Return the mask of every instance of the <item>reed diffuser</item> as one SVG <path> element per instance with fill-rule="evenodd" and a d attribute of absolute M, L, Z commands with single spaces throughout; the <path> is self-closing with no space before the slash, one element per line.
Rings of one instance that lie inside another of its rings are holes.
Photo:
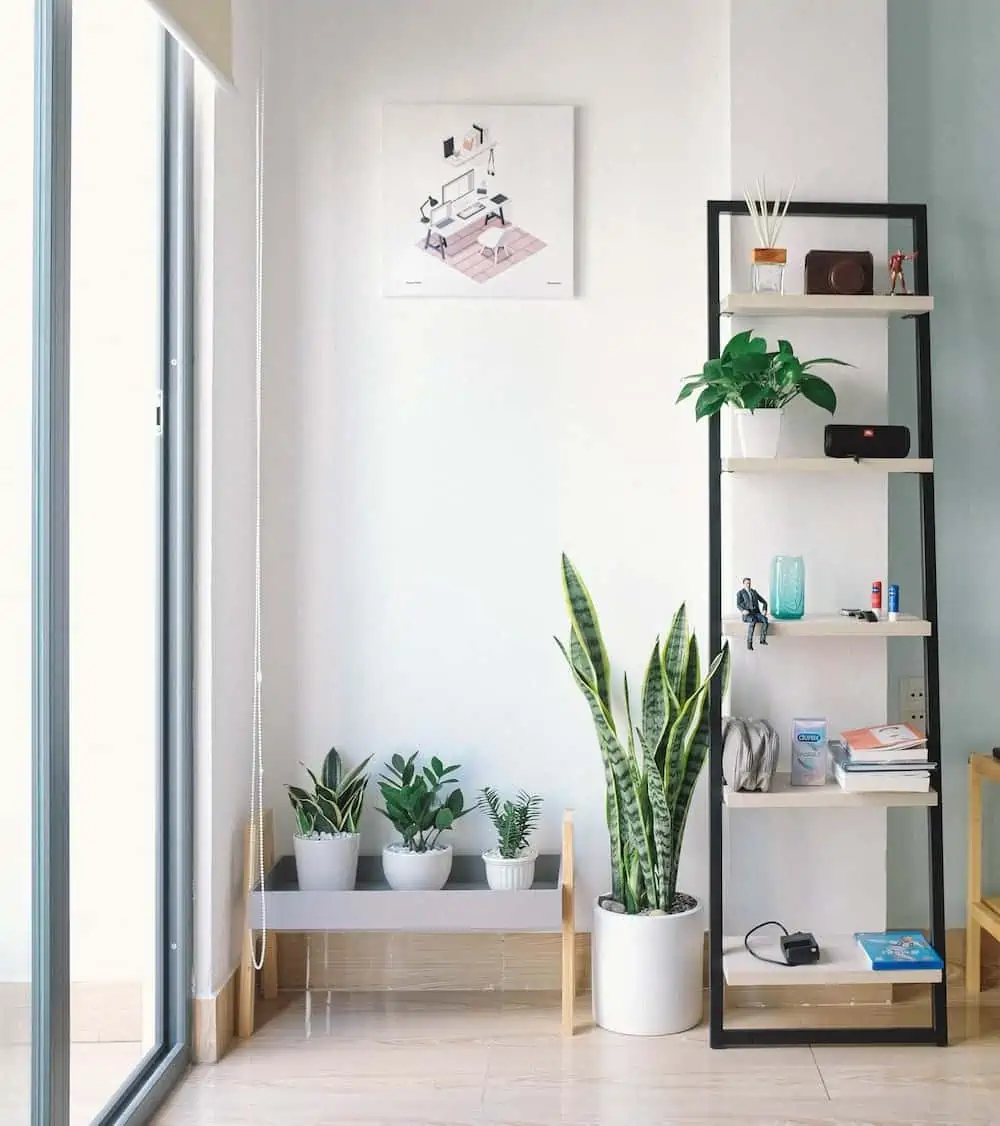
<path fill-rule="evenodd" d="M 778 245 L 778 238 L 796 185 L 794 180 L 782 204 L 780 192 L 768 211 L 766 180 L 757 179 L 755 183 L 755 195 L 748 191 L 744 191 L 744 198 L 756 233 L 757 243 L 751 254 L 752 292 L 784 294 L 784 276 L 787 259 L 787 249 Z"/>

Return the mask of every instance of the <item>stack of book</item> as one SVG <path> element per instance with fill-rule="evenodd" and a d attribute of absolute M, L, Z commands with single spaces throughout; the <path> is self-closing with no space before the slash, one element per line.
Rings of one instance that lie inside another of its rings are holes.
<path fill-rule="evenodd" d="M 889 931 L 885 932 L 855 932 L 855 940 L 866 955 L 870 968 L 877 971 L 904 970 L 943 970 L 944 962 L 920 931 Z"/>
<path fill-rule="evenodd" d="M 831 741 L 829 745 L 835 778 L 845 791 L 857 793 L 884 792 L 904 792 L 927 793 L 930 788 L 930 773 L 934 766 L 928 762 L 927 740 L 924 733 L 910 724 L 900 723 L 853 730 L 842 733 L 840 740 Z"/>

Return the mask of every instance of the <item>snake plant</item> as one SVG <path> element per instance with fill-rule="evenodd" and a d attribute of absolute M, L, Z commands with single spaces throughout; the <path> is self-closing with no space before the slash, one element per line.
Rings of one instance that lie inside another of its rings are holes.
<path fill-rule="evenodd" d="M 568 557 L 562 556 L 562 578 L 571 627 L 568 647 L 555 638 L 594 719 L 605 772 L 607 821 L 610 839 L 612 896 L 631 915 L 650 910 L 669 912 L 682 908 L 675 889 L 683 837 L 695 785 L 708 753 L 710 738 L 708 701 L 711 683 L 718 675 L 724 693 L 729 685 L 730 655 L 727 641 L 702 680 L 700 655 L 696 637 L 690 630 L 684 604 L 675 613 L 664 644 L 657 637 L 646 669 L 638 724 L 634 724 L 627 674 L 624 679 L 625 732 L 620 732 L 612 708 L 610 666 L 591 594 Z"/>
<path fill-rule="evenodd" d="M 294 785 L 286 786 L 295 815 L 298 835 L 308 838 L 316 834 L 357 833 L 369 778 L 365 771 L 371 756 L 349 772 L 344 773 L 340 754 L 332 747 L 324 759 L 319 779 L 311 769 L 305 768 L 313 784 L 313 792 Z"/>

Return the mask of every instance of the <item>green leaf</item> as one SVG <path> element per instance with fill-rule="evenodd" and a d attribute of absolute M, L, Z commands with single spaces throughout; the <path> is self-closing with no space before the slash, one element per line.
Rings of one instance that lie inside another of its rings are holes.
<path fill-rule="evenodd" d="M 682 704 L 683 676 L 688 644 L 688 627 L 686 606 L 683 602 L 673 617 L 662 654 L 665 677 L 667 683 Z"/>
<path fill-rule="evenodd" d="M 673 807 L 684 777 L 688 755 L 703 714 L 706 693 L 703 688 L 686 700 L 670 731 L 664 758 L 664 781 L 669 804 Z"/>
<path fill-rule="evenodd" d="M 594 685 L 599 699 L 605 711 L 610 714 L 610 667 L 593 601 L 586 586 L 566 554 L 562 554 L 562 573 L 565 597 L 573 629 L 588 656 L 595 676 Z"/>
<path fill-rule="evenodd" d="M 764 385 L 754 385 L 745 389 L 742 394 L 742 407 L 748 410 L 753 410 L 758 408 L 767 397 L 769 393 L 769 388 Z"/>
<path fill-rule="evenodd" d="M 464 801 L 464 797 L 461 789 L 454 789 L 448 796 L 445 802 L 445 806 L 450 810 L 455 818 L 459 817 L 463 813 Z"/>
<path fill-rule="evenodd" d="M 646 762 L 647 786 L 652 814 L 652 828 L 655 847 L 657 884 L 656 895 L 656 906 L 661 910 L 668 910 L 673 897 L 672 891 L 669 887 L 669 878 L 672 867 L 673 848 L 672 821 L 669 805 L 665 793 L 663 780 L 654 761 L 650 760 Z"/>
<path fill-rule="evenodd" d="M 437 777 L 441 777 L 444 772 L 444 767 L 442 761 L 436 756 L 432 756 L 431 761 L 431 767 Z"/>
<path fill-rule="evenodd" d="M 804 371 L 808 371 L 816 365 L 825 364 L 830 364 L 838 366 L 850 367 L 855 366 L 848 362 L 830 357 L 822 357 L 807 361 L 802 366 Z"/>
<path fill-rule="evenodd" d="M 807 376 L 800 385 L 800 390 L 803 396 L 816 405 L 828 411 L 832 414 L 836 412 L 837 400 L 836 393 L 829 383 L 819 377 L 813 376 Z"/>
<path fill-rule="evenodd" d="M 701 721 L 690 746 L 683 779 L 672 807 L 675 852 L 671 882 L 675 887 L 677 867 L 679 863 L 681 845 L 695 785 L 708 753 L 710 745 L 710 709 L 707 705 L 702 711 Z M 703 688 L 707 696 L 709 692 L 720 692 L 723 697 L 728 689 L 731 669 L 730 643 L 726 642 L 714 661 L 703 683 Z M 719 679 L 717 684 L 712 683 L 717 674 Z"/>
<path fill-rule="evenodd" d="M 647 666 L 642 693 L 642 731 L 644 751 L 648 752 L 649 748 L 655 748 L 667 720 L 667 698 L 664 673 L 661 658 L 659 637 L 657 638 Z"/>
<path fill-rule="evenodd" d="M 453 812 L 448 807 L 443 807 L 437 811 L 434 818 L 433 827 L 441 831 L 451 828 L 455 819 Z"/>
<path fill-rule="evenodd" d="M 701 672 L 699 648 L 696 635 L 692 632 L 688 645 L 685 662 L 685 668 L 683 686 L 683 697 L 688 698 L 695 694 L 701 682 Z"/>
<path fill-rule="evenodd" d="M 725 403 L 727 396 L 726 392 L 714 387 L 706 387 L 699 396 L 696 402 L 696 421 L 712 415 L 718 412 Z"/>
<path fill-rule="evenodd" d="M 322 784 L 336 793 L 340 783 L 342 768 L 341 758 L 335 747 L 331 748 L 324 759 L 321 770 Z"/>
<path fill-rule="evenodd" d="M 792 347 L 789 341 L 783 339 L 779 339 L 778 344 L 778 350 L 780 354 L 787 355 L 794 355 Z"/>
<path fill-rule="evenodd" d="M 675 401 L 675 405 L 680 403 L 688 398 L 695 390 L 704 385 L 705 381 L 695 377 L 691 381 L 684 384 L 681 389 Z"/>
<path fill-rule="evenodd" d="M 405 761 L 401 755 L 397 753 L 392 755 L 391 764 L 394 770 L 401 774 L 405 766 Z"/>

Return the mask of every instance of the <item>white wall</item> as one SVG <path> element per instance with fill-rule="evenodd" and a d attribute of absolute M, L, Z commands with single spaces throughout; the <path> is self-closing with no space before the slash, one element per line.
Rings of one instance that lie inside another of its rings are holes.
<path fill-rule="evenodd" d="M 200 132 L 196 196 L 198 202 L 197 295 L 198 324 L 196 722 L 195 841 L 195 992 L 202 996 L 220 988 L 238 961 L 242 915 L 242 833 L 248 810 L 251 731 L 254 547 L 254 215 L 255 103 L 261 32 L 259 0 L 236 0 L 233 6 L 235 91 L 216 91 L 204 74 L 198 74 L 197 107 Z"/>
<path fill-rule="evenodd" d="M 541 844 L 554 849 L 562 807 L 576 806 L 583 899 L 605 888 L 607 857 L 599 753 L 588 715 L 550 637 L 567 632 L 559 579 L 559 551 L 569 551 L 592 587 L 616 666 L 640 674 L 653 639 L 685 597 L 703 634 L 706 621 L 706 432 L 673 405 L 679 379 L 704 361 L 704 201 L 728 190 L 728 3 L 512 1 L 483 33 L 442 51 L 440 28 L 468 19 L 468 6 L 451 0 L 317 3 L 298 0 L 271 9 L 268 69 L 266 527 L 265 550 L 268 797 L 279 813 L 280 845 L 290 847 L 290 820 L 281 784 L 298 777 L 297 759 L 315 761 L 335 742 L 351 759 L 417 748 L 460 763 L 467 794 L 484 784 L 535 789 L 548 799 Z M 569 302 L 390 301 L 380 297 L 380 122 L 383 103 L 423 101 L 577 105 L 577 300 Z M 694 892 L 707 891 L 705 822 L 694 816 L 681 881 Z M 483 817 L 463 820 L 454 843 L 471 852 L 489 840 Z M 371 852 L 390 837 L 387 822 L 370 813 L 362 845 Z"/>
<path fill-rule="evenodd" d="M 732 11 L 732 189 L 736 198 L 762 174 L 772 190 L 796 183 L 798 200 L 886 200 L 886 12 L 884 0 L 851 0 L 803 5 L 792 0 L 734 0 Z M 765 815 L 734 812 L 730 818 L 727 918 L 729 933 L 740 933 L 766 918 L 782 919 L 792 929 L 841 932 L 885 926 L 886 812 L 862 811 L 783 811 Z M 735 478 L 723 483 L 726 534 L 723 579 L 726 611 L 735 613 L 735 592 L 746 573 L 768 599 L 769 558 L 776 553 L 803 554 L 806 563 L 806 613 L 834 612 L 843 605 L 866 606 L 872 579 L 887 580 L 887 495 L 885 481 L 852 483 Z M 885 720 L 886 643 L 777 640 L 765 650 L 734 647 L 733 714 L 765 716 L 776 724 L 782 741 L 782 768 L 786 770 L 793 716 L 826 716 L 833 732 Z M 881 321 L 733 321 L 731 332 L 751 327 L 771 341 L 787 335 L 800 357 L 835 356 L 856 366 L 826 372 L 838 391 L 837 422 L 883 421 L 887 419 L 887 329 Z M 886 259 L 886 225 L 883 221 L 786 220 L 781 242 L 790 249 L 786 291 L 801 292 L 803 254 L 812 247 L 871 249 L 878 264 Z M 788 456 L 821 454 L 826 413 L 800 400 L 788 409 L 780 452 Z M 752 228 L 748 220 L 735 223 L 732 241 L 733 287 L 747 289 Z M 762 67 L 760 60 L 770 53 L 781 58 L 781 67 Z M 840 79 L 844 58 L 851 59 L 849 83 Z"/>

